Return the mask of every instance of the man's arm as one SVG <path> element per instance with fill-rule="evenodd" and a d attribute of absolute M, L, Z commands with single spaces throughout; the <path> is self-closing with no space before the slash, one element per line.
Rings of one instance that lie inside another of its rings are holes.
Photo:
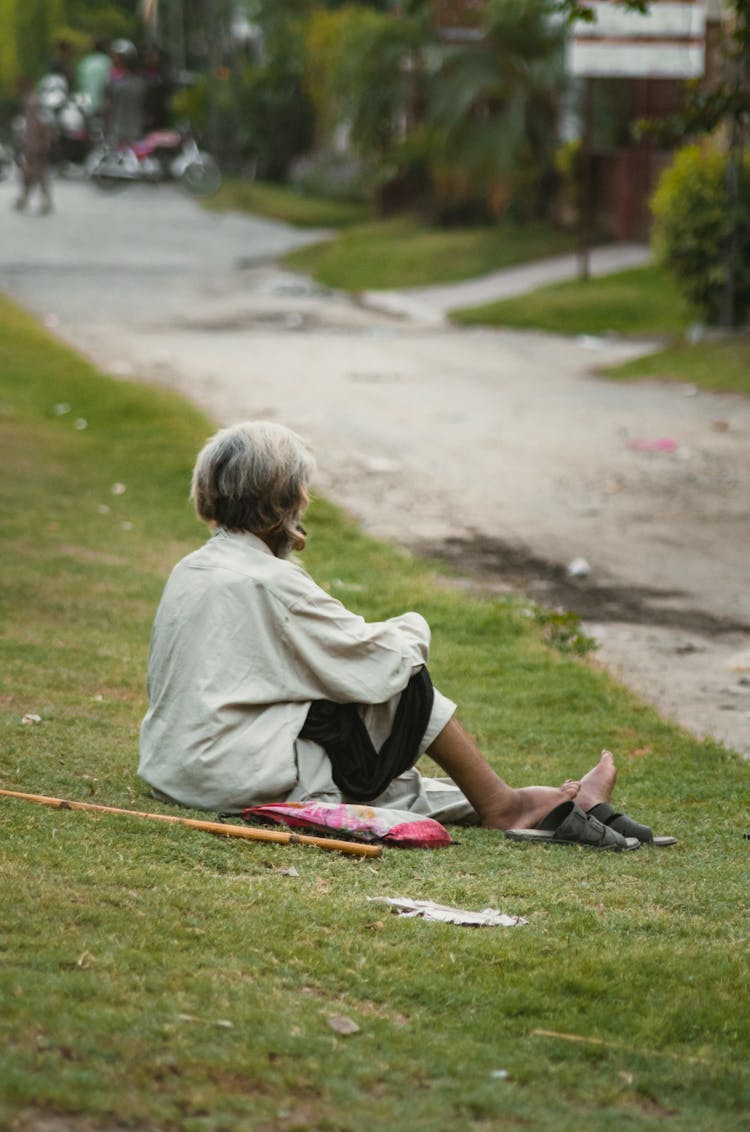
<path fill-rule="evenodd" d="M 427 662 L 429 653 L 430 629 L 425 619 L 419 613 L 411 612 L 380 622 L 368 622 L 312 583 L 314 587 L 286 611 L 282 619 L 283 644 L 295 677 L 301 684 L 318 690 L 311 698 L 330 699 L 338 702 L 381 703 L 402 691 L 415 671 Z"/>

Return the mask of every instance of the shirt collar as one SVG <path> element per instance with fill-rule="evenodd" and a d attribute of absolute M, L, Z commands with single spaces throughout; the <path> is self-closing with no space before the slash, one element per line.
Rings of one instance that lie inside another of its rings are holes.
<path fill-rule="evenodd" d="M 273 557 L 273 553 L 269 546 L 261 539 L 251 532 L 239 531 L 230 531 L 223 527 L 218 527 L 212 537 L 215 538 L 226 538 L 234 540 L 239 540 L 250 548 L 264 553 Z"/>

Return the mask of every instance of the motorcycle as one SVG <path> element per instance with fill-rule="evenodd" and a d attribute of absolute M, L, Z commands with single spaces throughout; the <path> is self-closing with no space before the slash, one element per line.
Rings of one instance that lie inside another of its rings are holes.
<path fill-rule="evenodd" d="M 93 184 L 103 190 L 117 189 L 134 182 L 157 183 L 174 180 L 196 196 L 210 196 L 219 189 L 222 179 L 218 165 L 211 156 L 200 148 L 190 127 L 184 125 L 181 129 L 153 131 L 137 142 L 125 142 L 114 145 L 105 143 L 95 149 L 86 162 L 86 171 Z"/>
<path fill-rule="evenodd" d="M 52 144 L 49 162 L 63 174 L 75 168 L 82 168 L 100 134 L 86 95 L 70 93 L 66 79 L 62 75 L 50 74 L 40 80 L 37 90 L 41 111 L 50 125 L 52 133 Z M 13 123 L 15 150 L 20 152 L 23 129 L 23 117 L 18 117 Z"/>

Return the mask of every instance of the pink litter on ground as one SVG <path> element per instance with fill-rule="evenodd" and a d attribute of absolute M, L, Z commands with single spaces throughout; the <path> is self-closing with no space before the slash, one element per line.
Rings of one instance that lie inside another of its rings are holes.
<path fill-rule="evenodd" d="M 408 812 L 356 804 L 308 801 L 304 802 L 270 803 L 251 807 L 244 810 L 241 815 L 245 821 L 264 819 L 294 827 L 320 831 L 339 832 L 361 841 L 380 841 L 405 848 L 437 848 L 452 844 L 451 836 L 446 828 L 433 819 Z"/>
<path fill-rule="evenodd" d="M 627 447 L 633 450 L 642 451 L 657 451 L 674 452 L 678 447 L 678 442 L 671 438 L 665 437 L 654 439 L 632 439 L 627 442 Z"/>

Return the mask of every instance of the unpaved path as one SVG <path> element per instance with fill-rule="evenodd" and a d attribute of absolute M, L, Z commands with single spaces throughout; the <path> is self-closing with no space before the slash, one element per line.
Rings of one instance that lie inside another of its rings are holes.
<path fill-rule="evenodd" d="M 45 218 L 19 217 L 10 210 L 11 189 L 0 184 L 0 286 L 108 372 L 138 376 L 182 390 L 222 423 L 256 415 L 282 420 L 312 439 L 320 465 L 319 487 L 376 535 L 449 560 L 466 579 L 495 593 L 517 587 L 542 604 L 575 609 L 601 644 L 597 658 L 667 716 L 750 755 L 750 592 L 746 581 L 750 559 L 750 400 L 659 383 L 617 384 L 594 377 L 593 367 L 642 353 L 646 344 L 576 341 L 548 336 L 423 325 L 364 308 L 345 296 L 328 292 L 273 266 L 279 253 L 317 236 L 248 217 L 211 215 L 171 190 L 133 189 L 110 198 L 85 185 L 59 184 L 56 215 Z M 568 578 L 566 564 L 584 558 L 591 568 L 586 577 Z M 674 450 L 645 450 L 638 444 L 666 439 L 677 442 Z"/>

